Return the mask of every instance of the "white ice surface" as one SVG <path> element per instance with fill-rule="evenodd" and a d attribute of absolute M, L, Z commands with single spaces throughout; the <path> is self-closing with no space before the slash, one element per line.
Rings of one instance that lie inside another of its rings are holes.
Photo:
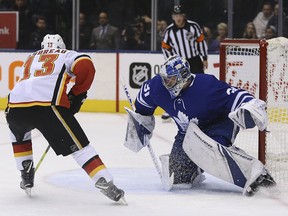
<path fill-rule="evenodd" d="M 90 113 L 80 113 L 76 115 L 90 141 L 114 177 L 114 183 L 125 191 L 128 206 L 122 206 L 111 201 L 94 188 L 93 183 L 83 170 L 79 168 L 75 161 L 70 157 L 57 156 L 51 149 L 36 173 L 35 180 L 35 186 L 32 191 L 32 197 L 28 198 L 24 192 L 19 188 L 20 174 L 16 168 L 9 136 L 8 130 L 3 111 L 0 111 L 0 203 L 0 216 L 67 216 L 129 216 L 184 216 L 188 215 L 211 216 L 288 216 L 288 193 L 286 189 L 279 194 L 269 194 L 263 191 L 251 198 L 242 196 L 242 191 L 235 186 L 219 180 L 205 173 L 207 179 L 202 186 L 194 189 L 165 192 L 161 187 L 161 183 L 152 161 L 148 149 L 143 149 L 137 154 L 123 146 L 127 120 L 125 114 Z M 157 156 L 171 152 L 171 144 L 176 133 L 176 126 L 172 123 L 163 124 L 157 115 L 155 131 L 151 142 L 154 152 Z M 34 161 L 38 162 L 48 144 L 38 131 L 34 131 L 33 135 Z"/>

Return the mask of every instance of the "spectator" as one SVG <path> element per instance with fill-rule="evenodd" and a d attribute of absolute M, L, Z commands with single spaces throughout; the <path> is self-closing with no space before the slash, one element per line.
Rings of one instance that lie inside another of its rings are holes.
<path fill-rule="evenodd" d="M 19 13 L 18 19 L 19 17 L 19 40 L 17 44 L 17 49 L 27 49 L 29 45 L 29 37 L 32 30 L 32 28 L 31 28 L 33 25 L 31 17 L 32 17 L 33 13 L 29 5 L 27 0 L 16 0 L 14 1 L 13 10 L 20 12 Z"/>
<path fill-rule="evenodd" d="M 37 16 L 35 25 L 36 27 L 36 28 L 31 34 L 29 42 L 29 49 L 38 50 L 41 46 L 41 42 L 42 42 L 45 35 L 49 33 L 49 31 L 47 29 L 46 22 L 46 18 L 42 16 Z"/>
<path fill-rule="evenodd" d="M 217 35 L 215 39 L 213 40 L 212 41 L 209 47 L 208 48 L 209 51 L 218 52 L 219 52 L 220 44 L 221 41 L 227 37 L 228 33 L 228 27 L 226 23 L 219 23 L 217 26 Z"/>
<path fill-rule="evenodd" d="M 144 23 L 143 19 L 139 18 L 136 18 L 132 24 L 128 24 L 126 28 L 122 31 L 122 48 L 125 50 L 149 50 L 150 48 L 150 41 L 147 35 L 147 33 L 144 29 Z"/>
<path fill-rule="evenodd" d="M 161 20 L 157 21 L 157 44 L 156 49 L 160 51 L 161 49 L 161 42 L 162 42 L 165 30 L 167 27 L 167 22 L 164 20 Z"/>
<path fill-rule="evenodd" d="M 92 30 L 92 26 L 87 22 L 86 14 L 81 12 L 80 11 L 79 18 L 79 49 L 81 50 L 85 49 L 89 49 L 90 47 L 90 39 Z"/>
<path fill-rule="evenodd" d="M 202 28 L 203 30 L 204 38 L 208 47 L 208 51 L 209 51 L 209 47 L 213 39 L 213 36 L 210 28 L 206 26 L 203 26 Z"/>
<path fill-rule="evenodd" d="M 262 7 L 262 11 L 260 11 L 254 19 L 253 22 L 255 26 L 258 39 L 259 38 L 264 38 L 265 36 L 265 30 L 267 25 L 269 21 L 273 15 L 273 8 L 271 2 L 267 1 L 266 3 L 265 1 Z"/>
<path fill-rule="evenodd" d="M 9 0 L 0 0 L 0 11 L 6 11 L 10 9 L 11 7 L 11 1 Z"/>
<path fill-rule="evenodd" d="M 120 36 L 118 28 L 113 26 L 109 24 L 109 20 L 108 13 L 102 11 L 99 15 L 99 22 L 100 26 L 97 27 L 92 30 L 91 38 L 90 43 L 90 48 L 98 50 L 118 50 L 120 46 Z"/>
<path fill-rule="evenodd" d="M 266 30 L 265 31 L 265 37 L 264 37 L 266 40 L 271 39 L 276 37 L 277 33 L 276 29 L 275 27 L 271 25 L 272 26 L 267 26 Z"/>
<path fill-rule="evenodd" d="M 256 33 L 256 29 L 254 23 L 252 22 L 248 22 L 246 25 L 245 29 L 243 33 L 242 37 L 246 39 L 256 39 L 258 38 Z"/>
<path fill-rule="evenodd" d="M 278 18 L 279 4 L 275 4 L 274 9 L 274 14 L 268 22 L 267 27 L 272 26 L 274 26 L 276 30 L 277 33 L 278 31 Z M 283 10 L 283 36 L 287 37 L 288 35 L 288 19 L 285 14 Z"/>
<path fill-rule="evenodd" d="M 167 27 L 167 22 L 164 20 L 159 20 L 157 23 L 157 30 L 159 35 L 163 37 L 164 35 L 165 30 Z"/>

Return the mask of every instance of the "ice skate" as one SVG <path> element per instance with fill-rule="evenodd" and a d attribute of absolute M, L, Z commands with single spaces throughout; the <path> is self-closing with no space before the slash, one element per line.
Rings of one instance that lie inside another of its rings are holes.
<path fill-rule="evenodd" d="M 100 193 L 101 192 L 106 196 L 112 200 L 116 202 L 118 202 L 122 204 L 127 205 L 127 203 L 124 197 L 124 191 L 120 189 L 119 189 L 114 185 L 113 181 L 107 182 L 105 178 L 103 177 L 102 177 L 95 183 L 95 187 L 100 189 Z"/>
<path fill-rule="evenodd" d="M 172 121 L 172 119 L 168 113 L 164 113 L 161 117 L 163 123 L 167 123 Z"/>
<path fill-rule="evenodd" d="M 246 190 L 244 194 L 247 196 L 252 196 L 261 188 L 259 187 L 270 188 L 276 186 L 276 183 L 272 177 L 267 173 L 265 174 L 261 174 Z"/>
<path fill-rule="evenodd" d="M 34 185 L 34 176 L 35 170 L 33 166 L 33 161 L 31 160 L 26 160 L 22 162 L 23 170 L 19 171 L 21 172 L 21 176 L 22 180 L 20 183 L 20 188 L 24 190 L 25 190 L 26 193 L 30 198 L 31 194 L 31 190 Z"/>
<path fill-rule="evenodd" d="M 203 170 L 201 170 L 198 166 L 197 171 L 194 172 L 191 178 L 191 183 L 192 187 L 197 187 L 201 185 L 204 180 L 205 182 L 206 178 L 204 174 L 203 176 Z"/>

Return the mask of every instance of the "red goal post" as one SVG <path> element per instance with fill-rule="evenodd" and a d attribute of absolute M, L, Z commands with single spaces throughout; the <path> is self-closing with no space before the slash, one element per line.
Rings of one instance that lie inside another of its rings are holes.
<path fill-rule="evenodd" d="M 266 40 L 252 39 L 253 40 L 247 39 L 226 39 L 220 43 L 220 74 L 219 78 L 223 81 L 227 81 L 226 79 L 227 67 L 229 64 L 233 64 L 233 62 L 227 62 L 227 50 L 226 48 L 231 46 L 235 47 L 239 46 L 240 49 L 245 46 L 246 47 L 255 47 L 255 49 L 259 49 L 259 95 L 253 95 L 265 101 L 266 101 L 267 94 L 266 87 L 267 85 L 266 80 L 266 66 L 267 46 L 268 44 Z M 265 164 L 266 163 L 265 158 L 265 132 L 260 132 L 259 130 L 258 135 L 258 159 Z M 240 61 L 238 62 L 234 62 L 234 64 L 241 64 L 243 67 L 243 62 L 242 65 Z M 238 56 L 241 56 L 240 52 Z M 242 87 L 244 86 L 240 86 L 238 87 Z"/>
<path fill-rule="evenodd" d="M 288 181 L 288 106 L 288 39 L 282 37 L 269 40 L 227 39 L 220 42 L 220 79 L 236 87 L 244 88 L 256 97 L 266 101 L 269 120 L 268 129 L 268 133 L 258 131 L 248 132 L 244 131 L 239 133 L 240 137 L 235 140 L 235 144 L 246 151 L 264 163 L 276 178 L 275 179 L 283 183 Z"/>

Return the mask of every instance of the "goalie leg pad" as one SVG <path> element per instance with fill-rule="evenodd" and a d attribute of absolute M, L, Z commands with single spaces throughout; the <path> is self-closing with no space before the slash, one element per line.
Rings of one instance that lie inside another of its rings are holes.
<path fill-rule="evenodd" d="M 152 136 L 152 133 L 154 129 L 155 125 L 155 120 L 154 116 L 144 116 L 137 113 L 125 107 L 126 112 L 127 110 L 128 116 L 128 121 L 125 140 L 124 145 L 125 146 L 131 150 L 135 152 L 136 152 L 140 151 L 143 147 L 147 145 L 149 140 Z"/>
<path fill-rule="evenodd" d="M 190 159 L 202 169 L 206 172 L 227 182 L 232 183 L 240 187 L 244 188 L 244 192 L 247 187 L 253 183 L 261 174 L 267 172 L 262 163 L 258 160 L 245 153 L 244 151 L 236 147 L 227 147 L 223 146 L 212 139 L 202 132 L 194 122 L 190 122 L 183 144 L 183 148 L 186 153 Z"/>

